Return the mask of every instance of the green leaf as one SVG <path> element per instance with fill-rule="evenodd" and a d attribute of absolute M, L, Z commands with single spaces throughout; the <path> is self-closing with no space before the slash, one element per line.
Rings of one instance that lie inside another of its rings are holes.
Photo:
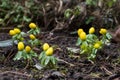
<path fill-rule="evenodd" d="M 45 51 L 42 51 L 39 56 L 38 59 L 41 60 L 45 55 Z"/>
<path fill-rule="evenodd" d="M 31 61 L 32 57 L 31 56 L 27 54 L 27 59 L 30 59 Z"/>
<path fill-rule="evenodd" d="M 41 42 L 37 39 L 34 40 L 34 45 L 39 45 L 40 43 Z"/>
<path fill-rule="evenodd" d="M 34 57 L 37 57 L 37 53 L 35 53 L 32 49 L 29 54 Z"/>
<path fill-rule="evenodd" d="M 53 64 L 55 65 L 57 61 L 57 59 L 53 56 L 49 57 L 52 59 L 50 59 Z"/>
<path fill-rule="evenodd" d="M 22 54 L 22 57 L 25 59 L 27 59 L 27 54 L 25 50 L 24 50 Z"/>
<path fill-rule="evenodd" d="M 107 40 L 108 38 L 109 40 L 113 37 L 109 34 L 111 33 L 106 33 Z"/>
<path fill-rule="evenodd" d="M 66 9 L 64 14 L 65 18 L 68 18 L 66 19 L 70 18 L 71 14 L 72 16 L 72 10 L 71 9 L 67 9 L 67 11 Z"/>
<path fill-rule="evenodd" d="M 22 37 L 19 33 L 17 36 L 17 39 L 23 38 Z"/>
<path fill-rule="evenodd" d="M 40 29 L 38 28 L 36 28 L 36 33 L 39 34 L 40 33 Z"/>
<path fill-rule="evenodd" d="M 45 63 L 46 57 L 45 55 L 41 60 L 41 65 L 43 65 L 44 67 Z"/>
<path fill-rule="evenodd" d="M 82 41 L 79 37 L 77 40 L 76 46 L 79 46 L 82 42 Z"/>
<path fill-rule="evenodd" d="M 23 52 L 22 51 L 18 51 L 18 52 L 13 60 L 20 60 L 22 58 L 22 54 Z"/>
<path fill-rule="evenodd" d="M 50 62 L 50 58 L 51 57 L 47 56 L 45 62 L 45 66 Z"/>
<path fill-rule="evenodd" d="M 88 24 L 94 20 L 95 18 L 92 16 L 90 16 L 85 23 Z"/>

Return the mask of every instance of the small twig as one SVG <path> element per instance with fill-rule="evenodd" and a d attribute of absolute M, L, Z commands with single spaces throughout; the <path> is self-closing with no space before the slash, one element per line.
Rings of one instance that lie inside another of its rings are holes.
<path fill-rule="evenodd" d="M 47 22 L 46 11 L 44 7 L 44 5 L 42 5 L 42 7 L 44 18 L 45 30 L 47 27 Z"/>
<path fill-rule="evenodd" d="M 62 0 L 59 0 L 60 6 L 59 4 L 58 13 L 62 10 L 63 2 Z"/>
<path fill-rule="evenodd" d="M 106 71 L 108 75 L 112 75 L 114 73 L 111 72 L 103 66 L 100 68 L 105 70 L 105 73 Z"/>
<path fill-rule="evenodd" d="M 57 58 L 57 60 L 65 63 L 71 66 L 75 66 L 75 65 L 64 60 Z"/>
<path fill-rule="evenodd" d="M 0 72 L 0 75 L 9 74 L 19 75 L 29 77 L 30 79 L 31 75 L 26 74 L 15 71 L 6 71 L 4 72 Z"/>
<path fill-rule="evenodd" d="M 76 17 L 75 16 L 74 14 L 70 19 L 68 24 L 71 24 L 72 20 Z"/>

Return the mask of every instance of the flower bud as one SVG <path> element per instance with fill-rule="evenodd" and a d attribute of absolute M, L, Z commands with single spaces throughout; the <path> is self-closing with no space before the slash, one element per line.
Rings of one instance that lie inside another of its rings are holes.
<path fill-rule="evenodd" d="M 99 32 L 101 33 L 99 34 L 106 34 L 107 32 L 107 30 L 103 28 L 102 29 L 101 28 Z"/>
<path fill-rule="evenodd" d="M 49 44 L 48 43 L 44 43 L 43 48 L 44 52 L 45 51 L 49 48 Z"/>
<path fill-rule="evenodd" d="M 32 39 L 33 40 L 37 38 L 32 34 L 29 35 L 30 39 Z"/>
<path fill-rule="evenodd" d="M 46 52 L 47 57 L 48 56 L 51 56 L 53 53 L 53 47 L 50 47 Z"/>
<path fill-rule="evenodd" d="M 29 26 L 31 29 L 35 29 L 37 27 L 35 23 L 30 23 Z"/>
<path fill-rule="evenodd" d="M 94 48 L 99 49 L 100 48 L 100 44 L 99 43 L 95 43 L 94 46 Z"/>
<path fill-rule="evenodd" d="M 78 29 L 78 31 L 77 32 L 80 37 L 81 32 L 83 32 L 83 29 Z"/>
<path fill-rule="evenodd" d="M 89 34 L 93 34 L 95 32 L 95 28 L 93 27 L 92 26 L 89 30 Z"/>
<path fill-rule="evenodd" d="M 19 34 L 21 32 L 20 29 L 16 28 L 14 28 L 14 32 L 17 34 Z"/>
<path fill-rule="evenodd" d="M 85 32 L 81 32 L 80 37 L 81 40 L 86 40 L 86 33 Z"/>
<path fill-rule="evenodd" d="M 30 46 L 26 46 L 25 49 L 25 50 L 28 54 L 31 50 L 31 47 Z"/>
<path fill-rule="evenodd" d="M 19 42 L 18 45 L 18 50 L 20 51 L 24 49 L 24 43 L 23 42 Z"/>
<path fill-rule="evenodd" d="M 9 33 L 11 36 L 12 36 L 16 34 L 14 30 L 10 30 Z"/>

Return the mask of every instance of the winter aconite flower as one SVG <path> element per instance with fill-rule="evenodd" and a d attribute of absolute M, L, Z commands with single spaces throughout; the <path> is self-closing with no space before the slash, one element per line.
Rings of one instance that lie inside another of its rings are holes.
<path fill-rule="evenodd" d="M 95 43 L 94 46 L 94 48 L 99 49 L 100 48 L 100 44 L 99 43 Z"/>
<path fill-rule="evenodd" d="M 35 29 L 37 27 L 35 23 L 30 23 L 29 26 L 31 29 Z"/>
<path fill-rule="evenodd" d="M 20 29 L 16 28 L 14 28 L 14 32 L 17 34 L 19 34 L 21 32 Z"/>
<path fill-rule="evenodd" d="M 78 31 L 77 32 L 80 37 L 81 32 L 83 32 L 83 29 L 78 29 Z"/>
<path fill-rule="evenodd" d="M 101 33 L 99 34 L 106 34 L 107 32 L 107 30 L 103 28 L 102 29 L 101 28 L 99 32 Z"/>
<path fill-rule="evenodd" d="M 32 39 L 33 40 L 37 38 L 32 34 L 29 35 L 30 39 Z"/>
<path fill-rule="evenodd" d="M 24 43 L 23 42 L 19 42 L 18 45 L 18 50 L 20 51 L 24 49 Z"/>
<path fill-rule="evenodd" d="M 11 36 L 12 36 L 16 34 L 14 30 L 10 30 L 9 33 Z"/>
<path fill-rule="evenodd" d="M 49 44 L 48 43 L 44 43 L 43 46 L 43 50 L 45 51 L 49 48 Z"/>
<path fill-rule="evenodd" d="M 81 32 L 80 36 L 79 36 L 81 40 L 86 40 L 86 33 L 85 32 Z"/>
<path fill-rule="evenodd" d="M 46 52 L 47 57 L 48 56 L 51 56 L 53 53 L 53 47 L 50 47 Z"/>
<path fill-rule="evenodd" d="M 89 30 L 89 34 L 93 34 L 95 32 L 95 28 L 93 27 L 92 26 Z"/>
<path fill-rule="evenodd" d="M 25 49 L 25 50 L 28 54 L 31 50 L 31 47 L 30 46 L 26 46 Z"/>

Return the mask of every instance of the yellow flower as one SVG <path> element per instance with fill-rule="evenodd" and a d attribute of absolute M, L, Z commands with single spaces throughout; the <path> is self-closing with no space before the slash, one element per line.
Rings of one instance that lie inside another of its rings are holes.
<path fill-rule="evenodd" d="M 103 28 L 102 29 L 101 28 L 99 32 L 101 33 L 99 34 L 106 34 L 107 32 L 107 30 Z"/>
<path fill-rule="evenodd" d="M 30 39 L 32 39 L 33 40 L 37 38 L 32 34 L 29 35 Z"/>
<path fill-rule="evenodd" d="M 35 23 L 30 23 L 29 26 L 31 29 L 35 29 L 37 27 Z"/>
<path fill-rule="evenodd" d="M 17 34 L 19 34 L 21 32 L 20 29 L 16 28 L 14 28 L 14 32 Z"/>
<path fill-rule="evenodd" d="M 11 36 L 12 36 L 16 34 L 14 30 L 10 30 L 9 33 Z"/>
<path fill-rule="evenodd" d="M 85 32 L 81 32 L 80 36 L 79 36 L 81 40 L 86 40 L 86 33 Z"/>
<path fill-rule="evenodd" d="M 24 43 L 23 42 L 19 42 L 18 45 L 18 50 L 20 51 L 24 49 Z"/>
<path fill-rule="evenodd" d="M 44 43 L 43 48 L 44 52 L 45 51 L 49 48 L 49 44 L 48 43 Z"/>
<path fill-rule="evenodd" d="M 30 46 L 26 46 L 25 49 L 25 50 L 28 54 L 31 50 L 31 47 Z"/>
<path fill-rule="evenodd" d="M 93 34 L 95 32 L 95 28 L 93 27 L 92 26 L 89 30 L 89 34 Z"/>
<path fill-rule="evenodd" d="M 53 47 L 50 47 L 46 52 L 47 57 L 48 56 L 51 56 L 53 53 Z"/>
<path fill-rule="evenodd" d="M 83 29 L 78 29 L 78 31 L 77 32 L 80 37 L 81 32 L 84 32 Z"/>
<path fill-rule="evenodd" d="M 94 45 L 94 49 L 95 47 L 96 49 L 100 48 L 100 44 L 99 43 L 95 43 Z"/>

